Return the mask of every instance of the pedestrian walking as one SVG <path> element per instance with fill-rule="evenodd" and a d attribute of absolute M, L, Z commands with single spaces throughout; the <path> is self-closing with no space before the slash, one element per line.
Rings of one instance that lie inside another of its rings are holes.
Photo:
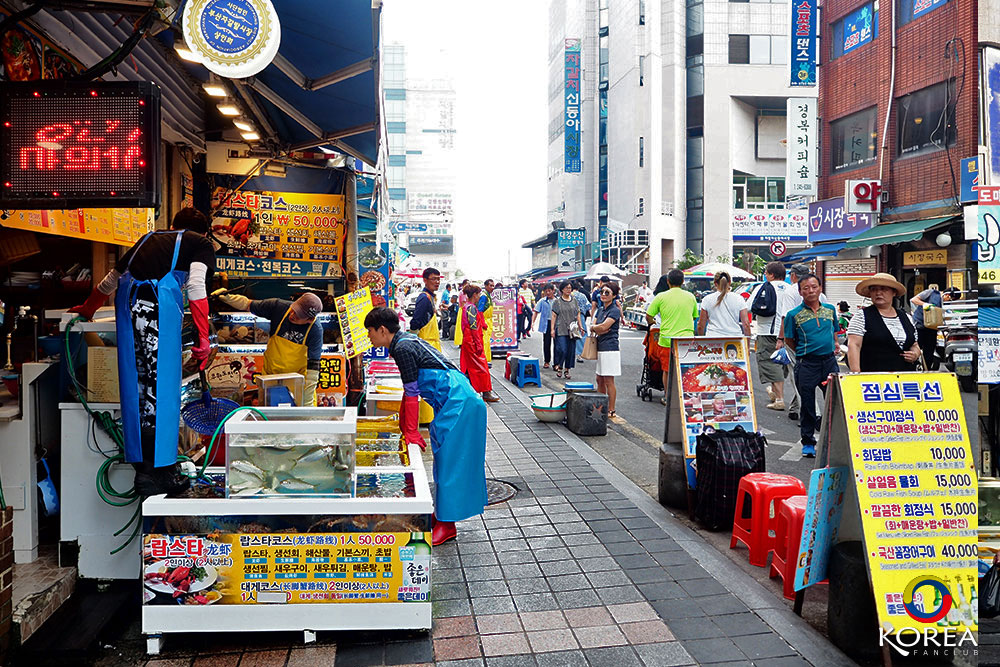
<path fill-rule="evenodd" d="M 787 293 L 791 297 L 786 311 L 802 304 L 802 298 L 799 292 L 798 283 L 802 278 L 808 275 L 813 275 L 809 266 L 803 263 L 796 263 L 790 268 L 789 273 L 792 289 Z M 800 411 L 800 396 L 793 380 L 793 398 L 788 407 L 788 417 L 794 421 L 799 419 Z M 790 348 L 786 350 L 791 362 L 792 375 L 794 379 L 794 371 L 797 361 L 794 350 Z M 823 303 L 829 303 L 825 294 L 821 292 L 819 299 Z"/>
<path fill-rule="evenodd" d="M 575 281 L 573 295 L 579 306 L 581 317 L 581 328 L 582 336 L 576 340 L 575 349 L 576 360 L 579 364 L 585 361 L 581 356 L 583 351 L 584 340 L 588 332 L 587 327 L 587 321 L 591 313 L 591 304 L 589 299 L 586 294 L 584 286 L 580 281 Z"/>
<path fill-rule="evenodd" d="M 669 289 L 658 293 L 648 307 L 646 316 L 648 324 L 653 325 L 659 315 L 660 336 L 659 340 L 664 389 L 668 386 L 668 377 L 672 340 L 676 337 L 689 337 L 694 335 L 695 322 L 699 317 L 699 308 L 695 296 L 682 288 L 684 280 L 683 272 L 678 269 L 672 269 L 665 276 Z M 667 400 L 663 397 L 660 402 L 665 405 Z"/>
<path fill-rule="evenodd" d="M 571 335 L 571 328 L 575 324 L 578 331 L 582 334 L 583 330 L 582 314 L 579 303 L 573 296 L 573 284 L 569 281 L 563 281 L 560 285 L 560 296 L 552 302 L 552 314 L 550 320 L 550 330 L 555 334 L 554 342 L 555 346 L 553 364 L 557 377 L 561 377 L 565 371 L 565 378 L 570 379 L 570 370 L 575 366 L 576 356 L 576 345 L 575 340 Z"/>
<path fill-rule="evenodd" d="M 786 270 L 781 262 L 774 261 L 767 264 L 765 268 L 765 281 L 750 297 L 750 310 L 757 319 L 756 354 L 759 379 L 766 388 L 770 402 L 766 407 L 783 412 L 786 408 L 784 397 L 784 383 L 791 370 L 790 365 L 780 364 L 770 359 L 773 353 L 784 346 L 782 325 L 784 314 L 798 303 L 798 298 L 792 298 L 793 289 L 785 282 Z M 796 401 L 793 411 L 794 419 L 798 418 L 798 406 Z M 793 378 L 793 395 L 797 398 L 794 388 L 794 375 Z"/>
<path fill-rule="evenodd" d="M 542 297 L 536 302 L 536 309 L 534 313 L 534 319 L 537 324 L 537 329 L 543 336 L 543 347 L 544 363 L 543 368 L 549 368 L 552 357 L 552 346 L 554 331 L 551 325 L 552 307 L 554 300 L 555 286 L 551 283 L 546 283 L 543 288 L 542 293 Z"/>
<path fill-rule="evenodd" d="M 870 298 L 873 304 L 862 310 L 862 315 L 851 320 L 847 328 L 848 348 L 848 364 L 851 372 L 897 372 L 914 371 L 921 352 L 917 339 L 916 329 L 907 314 L 893 305 L 893 296 L 905 297 L 905 287 L 888 273 L 877 273 L 872 277 L 860 282 L 855 289 L 858 295 Z"/>
<path fill-rule="evenodd" d="M 715 274 L 713 281 L 716 290 L 703 298 L 701 303 L 697 331 L 699 336 L 732 337 L 749 336 L 750 332 L 747 305 L 744 299 L 730 290 L 731 279 L 728 273 L 723 270 Z"/>
<path fill-rule="evenodd" d="M 519 296 L 522 300 L 524 305 L 521 320 L 519 320 L 519 324 L 523 333 L 523 337 L 530 337 L 531 333 L 532 319 L 533 310 L 535 306 L 535 296 L 527 279 L 522 279 L 519 283 Z"/>
<path fill-rule="evenodd" d="M 835 355 L 837 321 L 836 308 L 820 301 L 821 290 L 818 277 L 811 273 L 798 279 L 799 290 L 803 303 L 789 311 L 784 318 L 784 329 L 785 345 L 796 352 L 797 363 L 794 371 L 797 391 L 801 399 L 801 409 L 800 432 L 803 457 L 815 457 L 815 432 L 818 422 L 816 411 L 816 389 L 821 387 L 825 394 L 826 379 L 839 370 Z"/>
<path fill-rule="evenodd" d="M 478 310 L 477 303 L 481 287 L 469 283 L 463 290 L 467 300 L 461 314 L 461 326 L 463 330 L 463 339 L 460 358 L 460 369 L 468 377 L 473 388 L 482 395 L 483 400 L 487 402 L 498 402 L 499 398 L 492 392 L 492 382 L 484 351 L 484 342 L 482 333 L 485 328 L 485 319 L 483 313 Z"/>
<path fill-rule="evenodd" d="M 941 361 L 936 354 L 938 334 L 937 329 L 925 326 L 924 315 L 924 308 L 930 306 L 943 307 L 943 303 L 951 301 L 958 290 L 951 287 L 942 292 L 937 285 L 931 285 L 928 289 L 924 290 L 909 300 L 913 307 L 913 319 L 916 328 L 917 342 L 923 353 L 925 361 L 930 367 L 924 370 L 938 370 Z"/>
<path fill-rule="evenodd" d="M 597 362 L 596 377 L 597 391 L 607 395 L 609 402 L 609 417 L 616 417 L 616 391 L 615 378 L 621 374 L 621 366 L 619 340 L 619 330 L 622 314 L 617 299 L 619 292 L 619 285 L 609 281 L 601 287 L 599 296 L 600 304 L 596 310 L 590 332 L 597 335 Z"/>

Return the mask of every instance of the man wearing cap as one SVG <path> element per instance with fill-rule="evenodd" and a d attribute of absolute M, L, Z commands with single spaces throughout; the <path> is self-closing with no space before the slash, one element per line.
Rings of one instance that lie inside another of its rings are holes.
<path fill-rule="evenodd" d="M 270 335 L 264 355 L 264 374 L 298 373 L 305 377 L 304 406 L 315 406 L 316 390 L 318 384 L 323 341 L 323 326 L 315 320 L 323 308 L 322 300 L 314 293 L 305 293 L 294 302 L 275 298 L 260 300 L 252 300 L 242 295 L 225 293 L 218 296 L 222 301 L 240 311 L 246 311 L 270 321 Z"/>

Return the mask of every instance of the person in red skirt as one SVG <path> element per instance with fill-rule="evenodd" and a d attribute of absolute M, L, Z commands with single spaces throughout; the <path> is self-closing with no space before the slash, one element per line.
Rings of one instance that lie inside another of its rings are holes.
<path fill-rule="evenodd" d="M 496 402 L 500 400 L 492 391 L 492 382 L 487 361 L 485 356 L 483 331 L 486 327 L 484 315 L 477 307 L 481 287 L 470 283 L 463 288 L 467 301 L 460 314 L 462 333 L 460 364 L 461 371 L 467 375 L 474 390 L 481 393 L 485 402 Z"/>

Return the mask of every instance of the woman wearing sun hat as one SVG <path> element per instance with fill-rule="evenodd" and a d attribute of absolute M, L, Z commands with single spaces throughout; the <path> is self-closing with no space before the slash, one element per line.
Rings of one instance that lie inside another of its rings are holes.
<path fill-rule="evenodd" d="M 920 348 L 917 343 L 915 327 L 907 314 L 894 306 L 893 297 L 905 297 L 905 287 L 888 273 L 879 273 L 860 282 L 856 288 L 856 293 L 871 300 L 873 304 L 861 310 L 861 315 L 852 318 L 847 330 L 848 346 L 848 364 L 851 372 L 902 372 L 915 370 L 915 363 L 920 357 Z"/>

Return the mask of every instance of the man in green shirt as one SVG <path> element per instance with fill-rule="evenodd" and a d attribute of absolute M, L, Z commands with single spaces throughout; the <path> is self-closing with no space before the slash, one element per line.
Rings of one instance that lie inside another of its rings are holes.
<path fill-rule="evenodd" d="M 660 325 L 659 344 L 661 348 L 660 358 L 663 375 L 663 387 L 667 388 L 671 346 L 673 337 L 694 337 L 694 325 L 699 316 L 699 309 L 696 297 L 682 288 L 684 280 L 683 271 L 673 268 L 667 275 L 669 289 L 655 296 L 647 310 L 646 318 L 651 327 L 655 322 L 656 314 L 660 315 Z M 660 401 L 665 404 L 665 397 Z"/>

